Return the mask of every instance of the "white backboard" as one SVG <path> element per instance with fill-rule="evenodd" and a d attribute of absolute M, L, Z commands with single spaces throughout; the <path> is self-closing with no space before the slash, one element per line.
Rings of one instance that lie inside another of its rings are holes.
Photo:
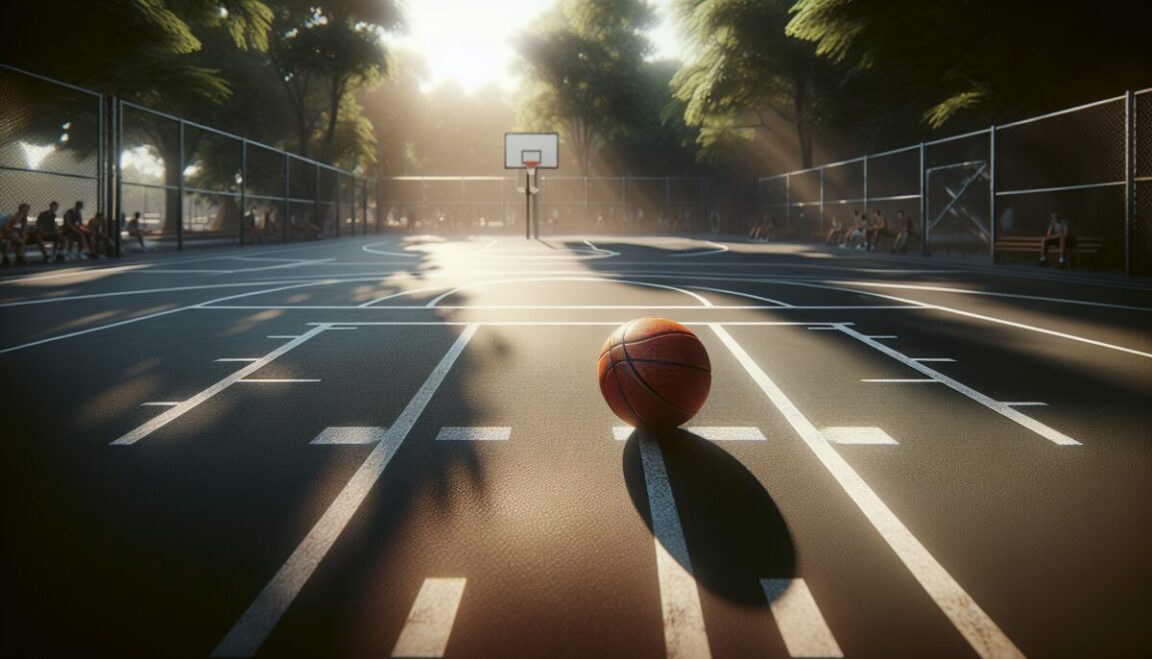
<path fill-rule="evenodd" d="M 511 132 L 505 134 L 505 169 L 525 169 L 525 160 L 533 160 L 538 161 L 537 169 L 558 169 L 558 133 L 519 133 Z"/>

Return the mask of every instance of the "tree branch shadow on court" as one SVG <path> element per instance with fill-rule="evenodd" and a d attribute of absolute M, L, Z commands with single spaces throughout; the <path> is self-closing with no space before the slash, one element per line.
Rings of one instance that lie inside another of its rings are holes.
<path fill-rule="evenodd" d="M 796 555 L 790 531 L 773 499 L 752 473 L 726 451 L 697 435 L 681 428 L 642 436 L 642 431 L 633 431 L 624 448 L 622 462 L 624 478 L 633 505 L 647 526 L 652 530 L 652 518 L 640 447 L 640 441 L 658 441 L 660 446 L 691 561 L 690 571 L 701 585 L 722 598 L 744 606 L 761 607 L 768 605 L 759 580 L 793 578 L 796 570 Z"/>

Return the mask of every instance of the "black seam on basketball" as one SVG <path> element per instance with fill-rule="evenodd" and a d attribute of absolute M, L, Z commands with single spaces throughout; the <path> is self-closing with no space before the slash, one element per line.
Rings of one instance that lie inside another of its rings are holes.
<path fill-rule="evenodd" d="M 615 379 L 620 394 L 620 398 L 624 401 L 626 405 L 640 425 L 647 425 L 640 414 L 635 409 L 632 405 L 623 389 L 619 376 L 617 375 Z M 615 370 L 614 366 L 611 370 Z"/>
<path fill-rule="evenodd" d="M 665 336 L 674 335 L 681 335 L 693 337 L 698 339 L 697 335 L 691 332 L 676 330 L 670 330 L 646 336 L 642 339 L 635 340 L 630 342 L 633 345 L 638 345 L 653 339 Z"/>
<path fill-rule="evenodd" d="M 694 414 L 698 411 L 686 409 L 673 403 L 655 391 L 646 381 L 633 364 L 628 352 L 627 329 L 637 321 L 635 320 L 629 322 L 622 334 L 621 341 L 625 359 L 622 361 L 627 363 L 637 381 L 655 397 L 675 409 Z M 682 334 L 682 332 L 668 332 L 669 334 L 676 333 Z M 630 402 L 629 407 L 631 408 Z"/>
<path fill-rule="evenodd" d="M 710 374 L 710 369 L 699 365 L 688 363 L 656 359 L 646 359 L 631 358 L 627 360 L 633 362 L 660 364 L 678 366 L 699 370 Z"/>

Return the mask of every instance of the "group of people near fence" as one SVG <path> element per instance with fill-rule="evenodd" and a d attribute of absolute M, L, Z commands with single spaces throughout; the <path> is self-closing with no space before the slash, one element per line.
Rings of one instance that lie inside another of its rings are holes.
<path fill-rule="evenodd" d="M 114 244 L 114 229 L 101 211 L 84 220 L 84 201 L 76 201 L 73 207 L 65 211 L 62 218 L 58 217 L 59 202 L 53 201 L 32 220 L 30 203 L 20 203 L 15 213 L 0 218 L 0 267 L 26 264 L 25 253 L 30 246 L 38 247 L 45 263 L 62 262 L 71 258 L 99 258 L 111 254 Z M 140 227 L 140 213 L 136 213 L 126 226 L 129 236 L 138 239 L 142 250 L 146 249 Z M 9 251 L 13 253 L 10 260 Z"/>
<path fill-rule="evenodd" d="M 846 249 L 875 250 L 883 240 L 893 235 L 891 224 L 881 210 L 876 209 L 871 212 L 872 219 L 868 220 L 868 215 L 858 210 L 854 210 L 851 222 L 844 224 L 836 217 L 832 215 L 830 228 L 825 237 L 825 243 Z M 903 210 L 897 210 L 895 237 L 889 247 L 890 252 L 905 252 L 910 239 L 915 236 L 915 227 L 911 217 L 907 216 Z"/>

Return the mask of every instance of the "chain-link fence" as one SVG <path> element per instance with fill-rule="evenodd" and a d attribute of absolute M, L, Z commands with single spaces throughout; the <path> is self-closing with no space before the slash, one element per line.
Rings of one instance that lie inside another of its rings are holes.
<path fill-rule="evenodd" d="M 377 182 L 209 127 L 0 64 L 0 215 L 15 211 L 20 202 L 31 204 L 33 217 L 57 200 L 62 210 L 82 200 L 86 214 L 120 219 L 105 226 L 117 249 L 149 250 L 179 249 L 194 244 L 258 244 L 307 240 L 382 231 L 385 224 L 377 219 Z"/>
<path fill-rule="evenodd" d="M 0 216 L 6 216 L 25 203 L 30 206 L 29 223 L 47 211 L 51 202 L 58 202 L 57 218 L 79 201 L 84 204 L 84 220 L 105 209 L 105 169 L 102 158 L 105 152 L 105 101 L 100 94 L 6 67 L 0 66 Z"/>
<path fill-rule="evenodd" d="M 853 210 L 871 214 L 878 210 L 889 220 L 891 235 L 900 230 L 891 220 L 901 211 L 910 219 L 922 253 L 1002 260 L 1039 257 L 1039 243 L 1054 212 L 1066 219 L 1077 242 L 1073 260 L 1098 269 L 1152 275 L 1152 128 L 1152 89 L 1037 117 L 887 152 L 759 179 L 759 211 L 773 219 L 780 237 L 841 240 L 847 234 L 831 232 L 831 227 L 851 222 Z M 1021 251 L 1021 246 L 1036 243 L 1036 251 Z"/>

